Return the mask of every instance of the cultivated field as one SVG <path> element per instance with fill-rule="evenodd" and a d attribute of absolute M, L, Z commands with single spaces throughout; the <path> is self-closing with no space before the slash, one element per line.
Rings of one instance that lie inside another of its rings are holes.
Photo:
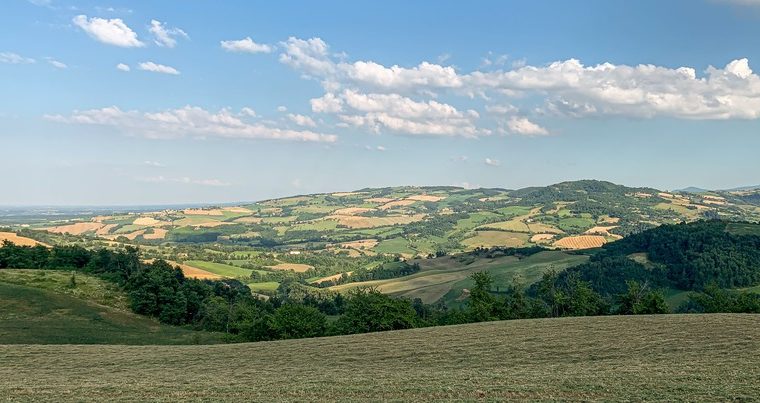
<path fill-rule="evenodd" d="M 0 232 L 0 246 L 3 241 L 9 241 L 19 246 L 33 246 L 40 245 L 41 243 L 33 239 L 20 236 L 15 233 L 11 232 Z"/>
<path fill-rule="evenodd" d="M 670 401 L 752 401 L 760 395 L 760 315 L 700 315 L 622 316 L 507 321 L 324 338 L 232 345 L 200 346 L 158 346 L 0 345 L 0 395 L 9 400 L 56 401 L 148 400 L 155 401 L 199 400 L 312 401 L 419 401 L 435 399 L 461 400 Z"/>

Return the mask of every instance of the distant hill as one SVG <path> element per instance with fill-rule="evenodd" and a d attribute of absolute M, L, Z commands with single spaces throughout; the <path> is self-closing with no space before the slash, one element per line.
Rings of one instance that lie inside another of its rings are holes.
<path fill-rule="evenodd" d="M 678 192 L 690 193 L 699 194 L 708 193 L 712 191 L 710 190 L 697 187 L 688 187 L 686 188 L 675 190 Z"/>

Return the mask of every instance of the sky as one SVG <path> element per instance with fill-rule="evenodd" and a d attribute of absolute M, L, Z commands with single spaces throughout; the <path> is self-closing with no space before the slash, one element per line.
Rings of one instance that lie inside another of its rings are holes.
<path fill-rule="evenodd" d="M 290 195 L 404 185 L 518 188 L 581 179 L 599 179 L 627 185 L 674 189 L 690 186 L 718 189 L 760 184 L 760 76 L 752 70 L 760 61 L 760 0 L 415 1 L 128 1 L 5 0 L 0 22 L 0 205 L 132 205 L 250 201 Z"/>

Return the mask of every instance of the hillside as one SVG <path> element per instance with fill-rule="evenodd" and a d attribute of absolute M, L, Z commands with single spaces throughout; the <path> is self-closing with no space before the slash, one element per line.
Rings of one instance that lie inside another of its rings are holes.
<path fill-rule="evenodd" d="M 751 400 L 760 395 L 760 370 L 756 364 L 760 358 L 760 315 L 663 315 L 657 316 L 574 318 L 508 321 L 325 338 L 219 346 L 0 346 L 0 356 L 8 358 L 0 368 L 0 395 L 23 400 L 50 401 L 95 401 L 116 398 L 126 400 L 212 400 L 325 401 L 391 400 L 416 401 L 435 399 L 472 400 L 476 399 L 561 400 L 694 400 L 698 401 Z"/>
<path fill-rule="evenodd" d="M 222 342 L 219 334 L 186 330 L 182 328 L 164 325 L 155 320 L 131 313 L 128 308 L 127 297 L 114 286 L 99 279 L 77 273 L 75 287 L 69 286 L 71 273 L 41 270 L 5 270 L 0 270 L 0 344 L 202 344 Z"/>

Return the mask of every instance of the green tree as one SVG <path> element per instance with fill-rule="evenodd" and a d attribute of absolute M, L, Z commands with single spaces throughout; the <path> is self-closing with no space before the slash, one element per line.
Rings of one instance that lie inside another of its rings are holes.
<path fill-rule="evenodd" d="M 298 304 L 285 304 L 276 310 L 272 318 L 271 325 L 274 332 L 279 338 L 286 339 L 318 337 L 324 335 L 326 330 L 326 316 L 315 308 Z"/>

